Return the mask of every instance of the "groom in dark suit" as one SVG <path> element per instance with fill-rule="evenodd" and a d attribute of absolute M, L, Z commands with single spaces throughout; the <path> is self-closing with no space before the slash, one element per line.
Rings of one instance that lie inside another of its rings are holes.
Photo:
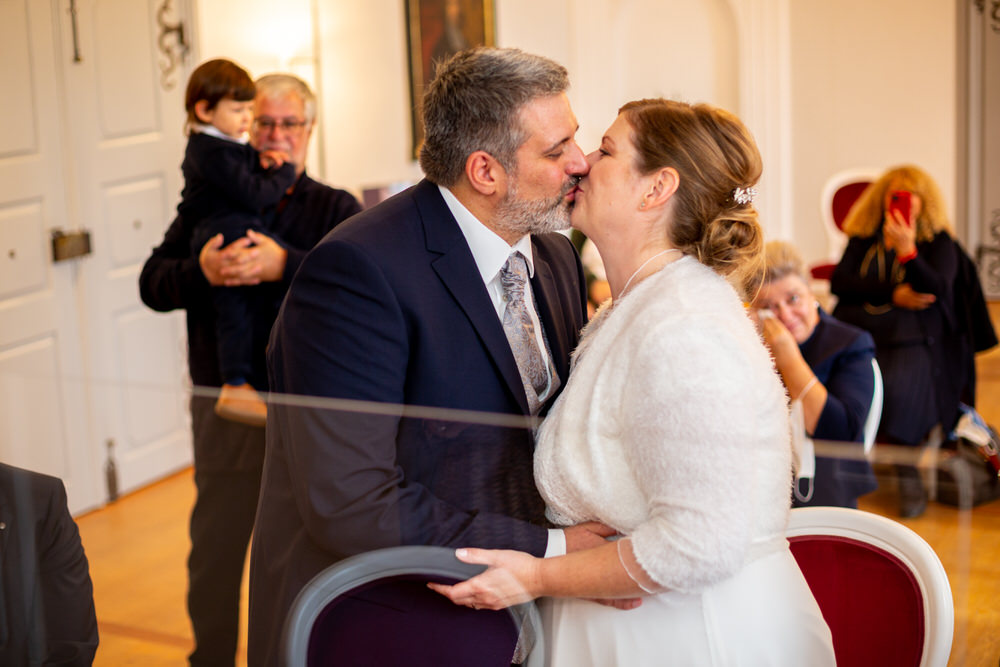
<path fill-rule="evenodd" d="M 529 417 L 543 413 L 567 380 L 570 355 L 586 318 L 586 298 L 582 266 L 567 236 L 550 232 L 567 227 L 578 180 L 589 168 L 574 136 L 578 126 L 567 99 L 567 70 L 552 61 L 511 49 L 482 48 L 461 52 L 440 67 L 422 102 L 426 136 L 419 158 L 427 180 L 338 226 L 308 255 L 294 279 L 272 332 L 268 358 L 273 395 L 269 408 L 266 461 L 251 559 L 249 659 L 252 666 L 277 662 L 283 622 L 296 595 L 314 575 L 341 559 L 377 548 L 411 544 L 519 549 L 542 557 L 601 543 L 592 525 L 549 531 L 532 474 L 533 439 Z M 513 351 L 504 317 L 509 294 L 501 277 L 513 252 L 526 271 L 524 330 L 536 345 L 533 382 Z M 384 615 L 410 612 L 408 623 L 427 623 L 433 613 L 400 600 L 370 599 L 368 608 L 361 593 L 358 613 L 376 608 Z M 294 396 L 360 401 L 358 411 L 314 408 Z M 485 653 L 489 640 L 470 630 L 452 640 Z M 425 410 L 429 407 L 486 412 L 492 418 L 464 419 Z M 489 664 L 484 660 L 455 658 L 452 664 Z M 503 661 L 508 664 L 514 644 L 510 638 Z M 466 611 L 475 620 L 489 612 Z"/>

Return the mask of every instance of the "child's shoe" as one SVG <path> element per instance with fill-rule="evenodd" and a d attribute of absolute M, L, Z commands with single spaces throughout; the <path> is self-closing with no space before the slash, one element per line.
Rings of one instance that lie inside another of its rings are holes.
<path fill-rule="evenodd" d="M 222 418 L 254 426 L 265 427 L 267 412 L 266 404 L 250 384 L 246 383 L 238 386 L 227 384 L 222 385 L 219 397 L 214 408 L 215 413 Z"/>

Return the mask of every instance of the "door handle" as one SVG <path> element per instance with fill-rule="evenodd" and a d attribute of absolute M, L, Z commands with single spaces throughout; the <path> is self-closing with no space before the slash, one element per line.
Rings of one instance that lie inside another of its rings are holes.
<path fill-rule="evenodd" d="M 91 254 L 91 238 L 89 230 L 77 230 L 66 232 L 55 228 L 51 233 L 51 240 L 53 261 L 58 262 L 84 256 Z"/>

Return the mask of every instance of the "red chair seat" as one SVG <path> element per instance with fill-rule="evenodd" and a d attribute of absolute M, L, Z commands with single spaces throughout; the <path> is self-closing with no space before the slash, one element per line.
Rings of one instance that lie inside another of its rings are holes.
<path fill-rule="evenodd" d="M 895 556 L 873 545 L 845 537 L 826 535 L 806 535 L 789 538 L 791 549 L 819 605 L 832 633 L 837 664 L 847 666 L 910 667 L 920 665 L 924 636 L 924 604 L 919 585 L 908 566 Z"/>
<path fill-rule="evenodd" d="M 833 272 L 837 265 L 834 263 L 822 263 L 810 267 L 810 272 L 813 279 L 822 280 L 830 280 Z"/>

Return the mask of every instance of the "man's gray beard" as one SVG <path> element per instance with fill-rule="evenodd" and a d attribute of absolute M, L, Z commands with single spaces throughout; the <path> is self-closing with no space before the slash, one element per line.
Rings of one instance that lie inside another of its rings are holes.
<path fill-rule="evenodd" d="M 498 204 L 495 216 L 495 225 L 499 231 L 520 235 L 532 233 L 540 234 L 568 229 L 570 225 L 571 204 L 565 202 L 564 197 L 576 184 L 576 179 L 572 179 L 562 190 L 558 196 L 553 198 L 529 200 L 520 198 L 515 180 L 508 192 Z"/>

